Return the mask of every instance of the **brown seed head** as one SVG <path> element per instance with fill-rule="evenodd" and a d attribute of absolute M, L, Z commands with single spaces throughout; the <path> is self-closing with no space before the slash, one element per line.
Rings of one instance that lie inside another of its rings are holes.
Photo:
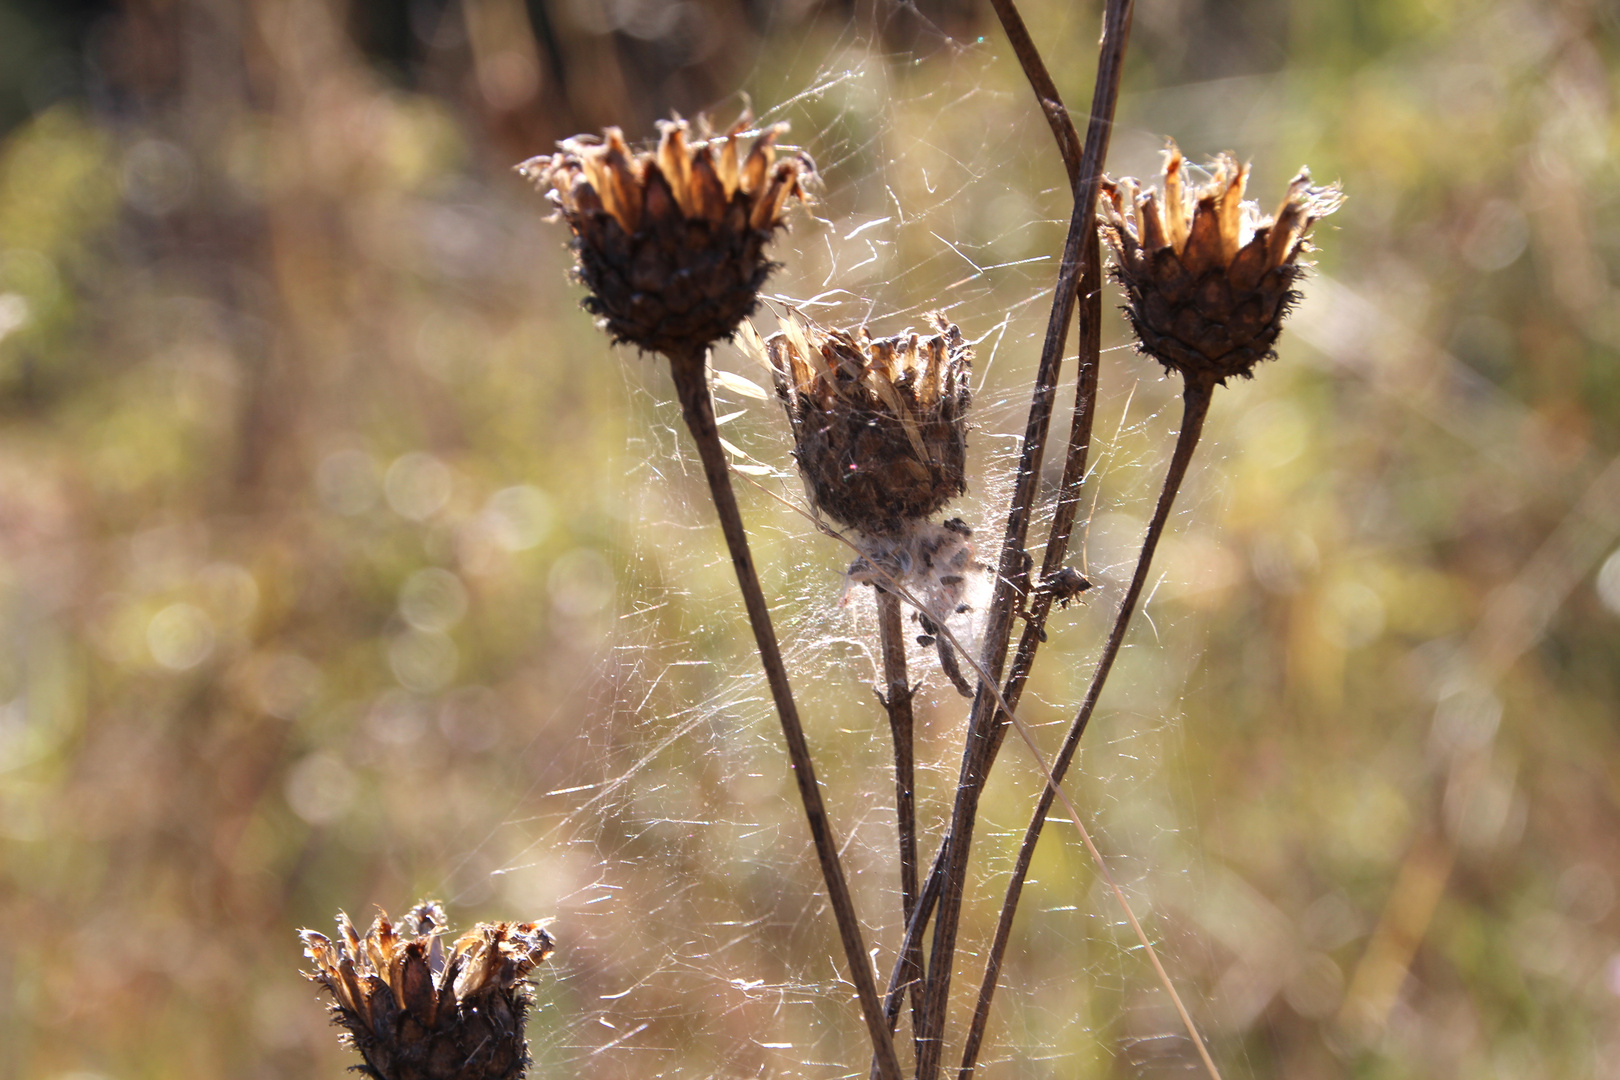
<path fill-rule="evenodd" d="M 967 415 L 970 404 L 971 352 L 958 329 L 939 312 L 927 316 L 936 333 L 926 337 L 910 330 L 893 337 L 873 339 L 864 326 L 851 332 L 825 330 L 792 316 L 780 320 L 783 328 L 758 347 L 767 358 L 794 432 L 795 457 L 815 506 L 837 520 L 873 538 L 894 534 L 908 523 L 921 521 L 964 492 Z"/>
<path fill-rule="evenodd" d="M 714 341 L 729 337 L 757 302 L 757 293 L 773 266 L 764 256 L 764 246 L 783 223 L 788 198 L 807 199 L 803 184 L 815 174 L 811 160 L 801 152 L 777 156 L 775 142 L 787 125 L 779 124 L 760 131 L 745 159 L 738 153 L 747 118 L 725 135 L 691 142 L 686 121 L 660 122 L 661 139 L 653 150 L 632 151 L 618 128 L 608 128 L 603 139 L 582 135 L 559 142 L 559 152 L 523 162 L 517 170 L 544 191 L 572 230 L 579 276 L 590 290 L 584 306 L 601 317 L 613 338 L 673 357 L 699 356 Z"/>
<path fill-rule="evenodd" d="M 366 1064 L 360 1070 L 379 1080 L 517 1080 L 530 1062 L 522 1027 L 534 994 L 525 978 L 554 951 L 553 938 L 537 923 L 481 923 L 446 948 L 441 938 L 447 924 L 443 908 L 437 902 L 422 902 L 396 927 L 381 910 L 365 937 L 360 937 L 346 915 L 338 915 L 336 941 L 310 930 L 300 931 L 306 953 L 316 970 L 305 975 L 331 992 L 333 1020 L 347 1030 L 342 1039 L 359 1050 Z"/>
<path fill-rule="evenodd" d="M 1114 275 L 1127 292 L 1127 313 L 1143 351 L 1192 382 L 1216 385 L 1237 374 L 1249 378 L 1256 363 L 1271 356 L 1284 316 L 1301 295 L 1293 288 L 1306 269 L 1299 261 L 1313 223 L 1337 209 L 1344 199 L 1337 186 L 1314 187 L 1305 169 L 1294 178 L 1274 218 L 1262 217 L 1255 203 L 1242 201 L 1250 167 L 1223 153 L 1210 167 L 1209 181 L 1189 184 L 1184 159 L 1172 142 L 1167 152 L 1162 191 L 1142 191 L 1135 178 L 1104 182 L 1099 224 L 1115 255 Z"/>

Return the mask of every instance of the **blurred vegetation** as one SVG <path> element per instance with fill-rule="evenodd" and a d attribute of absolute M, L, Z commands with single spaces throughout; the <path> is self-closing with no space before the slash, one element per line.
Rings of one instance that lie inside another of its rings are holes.
<path fill-rule="evenodd" d="M 0 0 L 0 920 L 0 1079 L 336 1076 L 348 1063 L 298 970 L 295 928 L 442 895 L 456 919 L 558 917 L 555 974 L 542 976 L 536 1075 L 834 1075 L 860 1066 L 858 1030 L 825 962 L 831 938 L 771 725 L 760 720 L 741 615 L 657 365 L 611 351 L 578 307 L 561 233 L 509 166 L 564 136 L 617 122 L 635 138 L 671 110 L 769 108 L 844 68 L 884 72 L 886 96 L 810 100 L 798 132 L 832 144 L 820 217 L 778 248 L 789 291 L 817 292 L 816 246 L 879 211 L 887 168 L 900 195 L 999 133 L 1008 149 L 950 209 L 955 236 L 1010 260 L 1055 252 L 1067 214 L 1055 151 L 987 8 L 971 1 L 617 0 L 130 0 L 122 4 Z M 1620 19 L 1597 0 L 1142 1 L 1137 15 L 1112 168 L 1148 176 L 1162 139 L 1253 157 L 1263 198 L 1302 161 L 1349 192 L 1277 362 L 1217 400 L 1191 503 L 1159 557 L 1165 580 L 1114 679 L 1077 781 L 1232 1077 L 1620 1077 L 1620 205 L 1614 187 Z M 1070 836 L 1053 828 L 1037 866 L 983 1071 L 992 1076 L 1179 1076 L 1189 1054 Z M 844 556 L 767 498 L 750 497 L 769 587 L 782 596 L 836 817 L 862 840 L 866 911 L 892 903 L 884 750 L 858 634 L 829 633 Z M 1120 349 L 1105 374 L 1107 469 L 1085 556 L 1101 588 L 1055 639 L 1026 709 L 1042 725 L 1064 720 L 1085 679 L 1173 430 L 1169 387 Z M 973 336 L 1011 309 L 974 446 L 988 472 L 1018 426 L 1042 318 L 1037 268 L 977 294 Z M 1022 758 L 992 787 L 968 934 L 984 936 L 1036 785 Z M 1024 11 L 1071 106 L 1084 109 L 1098 11 L 1032 0 Z M 925 710 L 926 814 L 948 799 L 956 705 L 942 694 Z M 760 404 L 730 438 L 778 470 L 790 469 L 779 416 Z M 875 277 L 883 311 L 926 305 L 951 276 Z M 873 940 L 892 950 L 896 916 L 882 913 Z"/>

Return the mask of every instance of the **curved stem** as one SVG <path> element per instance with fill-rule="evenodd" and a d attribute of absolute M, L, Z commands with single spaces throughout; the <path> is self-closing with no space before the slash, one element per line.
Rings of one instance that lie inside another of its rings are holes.
<path fill-rule="evenodd" d="M 1052 130 L 1072 188 L 1078 184 L 1081 169 L 1082 149 L 1080 139 L 1056 86 L 1023 20 L 1014 0 L 990 0 L 999 21 Z"/>
<path fill-rule="evenodd" d="M 1123 598 L 1084 699 L 1053 765 L 1053 779 L 1061 782 L 1074 757 L 1122 643 L 1148 575 L 1157 546 L 1199 440 L 1212 395 L 1211 385 L 1191 382 L 1185 388 L 1183 421 L 1152 520 L 1149 524 L 1129 588 Z M 1047 815 L 1057 793 L 1050 784 L 1044 788 L 1023 839 L 998 920 L 957 1080 L 968 1080 L 972 1076 L 1022 888 Z M 1207 1059 L 1207 1050 L 1199 1043 L 1200 1054 Z"/>
<path fill-rule="evenodd" d="M 696 444 L 726 541 L 787 746 L 788 753 L 847 960 L 872 1042 L 881 1080 L 900 1080 L 899 1064 L 877 994 L 872 968 L 821 794 L 764 595 L 760 587 L 717 428 L 705 370 L 705 352 L 670 359 L 672 373 L 686 423 Z"/>

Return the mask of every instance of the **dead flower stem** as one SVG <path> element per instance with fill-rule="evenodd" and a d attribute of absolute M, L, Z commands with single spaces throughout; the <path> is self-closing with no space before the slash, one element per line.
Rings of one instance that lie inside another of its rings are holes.
<path fill-rule="evenodd" d="M 996 741 L 998 686 L 1008 651 L 1013 612 L 1030 598 L 1027 543 L 1065 343 L 1085 273 L 1086 238 L 1096 235 L 1096 202 L 1116 105 L 1132 9 L 1132 0 L 1107 0 L 1088 134 L 1074 191 L 1075 199 L 1038 370 L 985 633 L 980 685 L 969 720 L 957 793 L 942 850 L 946 853 L 932 947 L 927 972 L 917 1080 L 936 1080 L 967 866 L 979 798 Z M 1047 100 L 1040 85 L 1034 86 L 1038 97 Z"/>
<path fill-rule="evenodd" d="M 894 748 L 897 834 L 903 917 L 909 923 L 916 907 L 918 887 L 915 803 L 914 733 L 913 690 L 908 677 L 905 639 L 900 598 L 893 592 L 881 586 L 875 586 L 885 687 L 880 697 L 889 717 Z M 921 1006 L 921 996 L 917 981 L 921 975 L 922 954 L 919 942 L 915 941 L 901 952 L 904 969 L 899 978 L 913 985 L 913 1030 L 915 1034 Z"/>
<path fill-rule="evenodd" d="M 1085 831 L 1060 784 L 1072 762 L 1120 648 L 1146 582 L 1156 548 L 1202 432 L 1213 389 L 1208 384 L 1188 383 L 1185 389 L 1183 421 L 1153 517 L 1150 521 L 1129 587 L 1116 616 L 1085 697 L 1049 773 L 1049 783 L 1043 791 L 1022 842 L 998 919 L 958 1080 L 968 1080 L 972 1075 L 991 999 L 993 995 L 1027 872 L 1053 799 L 1060 799 L 1084 837 Z M 1120 890 L 1087 835 L 1085 841 L 1106 880 L 1119 899 L 1171 997 L 1211 1077 L 1220 1076 L 1190 1017 Z M 1009 711 L 1008 715 L 1028 742 L 1022 722 Z"/>
<path fill-rule="evenodd" d="M 1086 473 L 1096 401 L 1100 360 L 1100 255 L 1098 238 L 1094 230 L 1089 241 L 1086 306 L 1080 325 L 1081 344 L 1076 402 L 1064 473 L 1042 563 L 1041 580 L 1047 582 L 1063 567 L 1080 505 L 1081 486 Z M 1046 638 L 1045 627 L 1055 596 L 1049 588 L 1036 588 L 1002 697 L 1008 705 L 1016 709 L 1039 648 Z M 1000 964 L 999 954 L 993 953 L 977 1000 L 964 1044 L 961 1080 L 970 1077 L 982 1040 Z M 996 757 L 1008 727 L 1004 722 L 991 733 L 987 756 L 986 773 Z"/>
<path fill-rule="evenodd" d="M 1198 1031 L 1122 890 L 1117 885 L 1068 796 L 1061 789 L 1061 778 L 1055 774 L 1010 703 L 997 691 L 993 691 L 1000 710 L 1020 734 L 1048 785 L 1045 795 L 1056 790 L 1099 870 L 1099 874 L 1112 888 L 1164 988 L 1174 1002 L 1192 1040 L 1198 1046 L 1212 1076 L 1219 1080 L 1219 1075 L 1204 1049 Z M 945 851 L 939 851 L 907 923 L 905 935 L 887 989 L 884 1004 L 885 1022 L 892 1033 L 897 1027 L 901 999 L 907 985 L 905 955 L 917 947 L 940 891 Z M 745 481 L 809 520 L 823 532 L 859 553 L 860 549 L 849 540 L 779 494 L 745 477 Z M 925 606 L 886 571 L 879 569 L 887 587 L 920 612 Z M 947 626 L 939 629 L 949 644 L 965 655 L 982 681 L 988 676 Z M 878 1063 L 874 1057 L 870 1075 L 878 1077 Z"/>
<path fill-rule="evenodd" d="M 671 358 L 671 370 L 686 423 L 696 445 L 720 521 L 787 746 L 789 756 L 850 971 L 873 1045 L 880 1080 L 901 1080 L 898 1058 L 878 1000 L 874 976 L 828 817 L 769 612 L 754 565 L 718 431 L 706 374 L 705 353 Z"/>

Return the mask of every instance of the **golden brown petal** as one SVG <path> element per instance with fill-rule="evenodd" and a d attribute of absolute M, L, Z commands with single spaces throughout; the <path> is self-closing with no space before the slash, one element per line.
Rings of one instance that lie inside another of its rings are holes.
<path fill-rule="evenodd" d="M 1183 247 L 1181 260 L 1188 273 L 1196 276 L 1214 267 L 1224 265 L 1219 203 L 1217 195 L 1211 194 L 1199 197 L 1188 236 Z"/>
<path fill-rule="evenodd" d="M 691 181 L 693 216 L 701 217 L 717 224 L 723 220 L 727 206 L 727 196 L 724 185 L 714 167 L 709 150 L 705 148 L 695 152 L 692 165 Z"/>
<path fill-rule="evenodd" d="M 724 187 L 725 198 L 729 201 L 738 190 L 740 179 L 740 173 L 737 149 L 736 129 L 720 140 L 720 146 L 716 171 Z"/>
<path fill-rule="evenodd" d="M 1162 209 L 1156 192 L 1150 189 L 1140 202 L 1140 218 L 1142 225 L 1140 244 L 1143 249 L 1150 253 L 1158 251 L 1171 245 L 1171 241 L 1165 229 Z"/>
<path fill-rule="evenodd" d="M 1178 255 L 1182 253 L 1189 235 L 1189 224 L 1187 218 L 1187 201 L 1183 187 L 1184 160 L 1178 148 L 1172 143 L 1169 148 L 1164 173 L 1164 190 L 1163 212 L 1165 216 L 1165 228 L 1168 238 Z"/>
<path fill-rule="evenodd" d="M 1134 238 L 1141 242 L 1144 227 L 1141 212 L 1139 187 L 1133 178 L 1126 178 L 1118 185 L 1119 197 L 1115 204 L 1116 214 L 1125 222 Z"/>
<path fill-rule="evenodd" d="M 691 186 L 691 154 L 686 143 L 686 126 L 684 122 L 673 122 L 664 121 L 659 124 L 661 135 L 655 159 L 662 171 L 683 214 L 688 217 L 698 216 L 692 197 Z"/>
<path fill-rule="evenodd" d="M 757 195 L 764 187 L 767 181 L 767 175 L 775 159 L 774 144 L 781 130 L 781 125 L 777 125 L 763 131 L 755 142 L 741 169 L 740 187 L 743 192 L 750 195 Z"/>
<path fill-rule="evenodd" d="M 617 219 L 626 232 L 634 232 L 640 226 L 641 190 L 641 175 L 630 152 L 624 141 L 622 131 L 616 127 L 607 129 L 607 147 L 583 159 L 589 164 L 593 159 L 599 163 L 602 178 L 600 182 L 592 180 L 603 200 L 605 208 Z"/>
<path fill-rule="evenodd" d="M 1219 195 L 1221 251 L 1221 263 L 1230 263 L 1238 253 L 1242 218 L 1242 199 L 1249 173 L 1248 163 L 1239 167 L 1231 156 L 1223 155 L 1223 167 L 1227 174 L 1222 190 Z M 1217 183 L 1223 178 L 1217 177 Z"/>

